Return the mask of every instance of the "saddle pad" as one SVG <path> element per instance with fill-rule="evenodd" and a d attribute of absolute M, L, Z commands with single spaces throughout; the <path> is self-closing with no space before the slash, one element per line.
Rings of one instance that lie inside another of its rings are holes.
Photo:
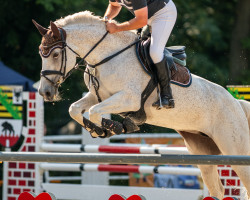
<path fill-rule="evenodd" d="M 171 83 L 182 87 L 189 87 L 191 85 L 192 81 L 192 77 L 190 72 L 187 68 L 182 66 L 177 63 L 175 63 L 175 64 L 177 68 L 177 72 L 175 69 L 171 69 Z"/>

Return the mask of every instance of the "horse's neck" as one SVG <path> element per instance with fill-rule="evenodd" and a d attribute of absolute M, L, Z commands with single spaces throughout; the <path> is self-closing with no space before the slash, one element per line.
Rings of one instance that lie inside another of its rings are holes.
<path fill-rule="evenodd" d="M 100 85 L 100 94 L 104 99 L 109 97 L 113 94 L 126 88 L 130 88 L 130 90 L 139 90 L 139 97 L 142 91 L 144 90 L 149 80 L 149 76 L 147 74 L 142 68 L 135 54 L 134 47 L 125 51 L 125 52 L 118 56 L 110 62 L 104 64 L 98 67 L 97 68 L 96 75 L 99 81 Z M 99 62 L 105 58 L 117 52 L 131 44 L 136 40 L 136 34 L 127 32 L 123 32 L 115 34 L 108 34 L 104 40 L 94 49 L 86 59 L 88 63 L 93 65 Z M 106 32 L 105 25 L 103 27 L 95 26 L 82 27 L 78 26 L 77 29 L 66 30 L 67 34 L 67 42 L 69 46 L 70 46 L 83 57 L 103 36 Z M 87 86 L 89 83 L 87 74 L 85 72 L 85 82 Z"/>
<path fill-rule="evenodd" d="M 102 25 L 104 26 L 96 26 L 98 25 L 93 26 L 89 25 L 83 26 L 76 25 L 69 28 L 65 27 L 67 34 L 67 41 L 68 45 L 83 57 L 87 54 L 90 49 L 92 49 L 95 44 L 103 37 L 106 32 L 106 30 L 104 24 Z M 119 34 L 108 34 L 104 40 L 87 56 L 86 61 L 91 64 L 95 64 L 99 62 L 103 59 L 111 55 L 125 47 L 134 41 L 135 37 L 133 37 L 133 34 L 117 33 Z M 125 40 L 126 35 L 128 36 Z"/>

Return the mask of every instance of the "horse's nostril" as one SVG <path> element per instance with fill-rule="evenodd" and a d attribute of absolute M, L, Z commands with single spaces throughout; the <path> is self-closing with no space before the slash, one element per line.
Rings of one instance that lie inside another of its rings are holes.
<path fill-rule="evenodd" d="M 51 95 L 51 93 L 47 91 L 46 94 L 45 92 L 46 97 L 50 97 Z"/>

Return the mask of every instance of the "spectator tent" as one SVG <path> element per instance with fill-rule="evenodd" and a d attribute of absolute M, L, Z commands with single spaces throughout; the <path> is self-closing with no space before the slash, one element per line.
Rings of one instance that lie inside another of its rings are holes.
<path fill-rule="evenodd" d="M 34 82 L 33 81 L 29 79 L 17 72 L 11 69 L 6 66 L 0 61 L 0 85 L 22 85 L 24 91 L 36 91 L 36 90 L 33 86 Z"/>

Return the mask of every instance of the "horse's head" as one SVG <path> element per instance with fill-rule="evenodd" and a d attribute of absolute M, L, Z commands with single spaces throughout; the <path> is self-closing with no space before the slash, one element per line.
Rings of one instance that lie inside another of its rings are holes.
<path fill-rule="evenodd" d="M 55 23 L 50 22 L 50 28 L 46 29 L 33 20 L 33 22 L 42 36 L 41 44 L 39 47 L 39 52 L 42 59 L 42 66 L 40 83 L 39 88 L 39 93 L 43 96 L 45 101 L 54 101 L 59 100 L 58 93 L 58 88 L 62 82 L 66 79 L 68 73 L 73 66 L 71 66 L 75 63 L 76 55 L 71 51 L 66 51 L 66 32 L 63 28 L 57 27 Z"/>

